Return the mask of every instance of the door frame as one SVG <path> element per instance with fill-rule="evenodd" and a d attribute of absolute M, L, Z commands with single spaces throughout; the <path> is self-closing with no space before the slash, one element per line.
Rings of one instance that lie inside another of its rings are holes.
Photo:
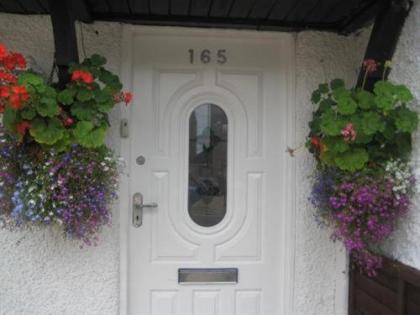
<path fill-rule="evenodd" d="M 137 26 L 124 24 L 122 28 L 120 76 L 125 89 L 132 91 L 133 86 L 132 82 L 133 74 L 133 42 L 142 35 L 171 35 L 197 37 L 209 36 L 223 38 L 241 38 L 248 41 L 266 40 L 275 42 L 282 41 L 286 43 L 286 54 L 289 61 L 287 71 L 287 101 L 286 108 L 288 145 L 296 148 L 296 123 L 295 88 L 296 82 L 295 75 L 296 37 L 290 33 L 280 33 L 256 31 L 217 29 L 201 29 L 177 27 L 153 26 Z M 283 301 L 282 314 L 293 314 L 294 299 L 295 253 L 296 239 L 295 235 L 296 189 L 296 159 L 288 155 L 287 162 L 287 174 L 280 180 L 287 191 L 288 198 L 282 202 L 283 206 L 289 210 L 284 213 L 282 226 L 283 232 L 282 250 L 285 255 L 284 263 L 279 294 Z M 120 182 L 118 210 L 119 214 L 119 248 L 120 252 L 119 281 L 119 315 L 128 315 L 129 255 L 128 244 L 131 225 L 131 194 L 128 176 L 123 175 Z M 130 137 L 122 138 L 118 133 L 119 143 L 119 149 L 121 156 L 129 167 L 130 163 Z M 130 127 L 131 120 L 130 107 L 124 107 L 120 112 L 120 119 L 127 119 Z M 284 154 L 287 154 L 286 147 Z"/>

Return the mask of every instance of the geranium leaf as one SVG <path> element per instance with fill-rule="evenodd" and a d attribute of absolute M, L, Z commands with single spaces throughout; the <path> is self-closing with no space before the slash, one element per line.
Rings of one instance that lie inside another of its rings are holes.
<path fill-rule="evenodd" d="M 363 132 L 367 135 L 372 135 L 379 131 L 382 132 L 385 128 L 385 124 L 380 115 L 374 112 L 365 112 L 362 117 L 362 126 Z"/>
<path fill-rule="evenodd" d="M 84 102 L 88 101 L 94 97 L 93 92 L 90 90 L 82 89 L 77 92 L 77 96 L 76 97 L 79 101 Z"/>
<path fill-rule="evenodd" d="M 79 120 L 83 120 L 87 121 L 91 120 L 95 117 L 96 111 L 93 107 L 88 104 L 79 103 L 75 103 L 71 108 L 71 113 Z"/>
<path fill-rule="evenodd" d="M 44 84 L 44 81 L 41 76 L 37 75 L 33 73 L 28 72 L 20 75 L 19 74 L 18 80 L 18 84 L 23 85 L 29 85 L 36 86 Z"/>
<path fill-rule="evenodd" d="M 43 144 L 52 145 L 62 138 L 65 130 L 60 121 L 56 118 L 53 118 L 46 121 L 42 119 L 36 119 L 32 121 L 32 126 L 30 129 L 30 133 L 33 138 L 39 143 Z"/>
<path fill-rule="evenodd" d="M 2 121 L 5 127 L 11 132 L 15 132 L 14 127 L 15 129 L 16 119 L 16 111 L 15 111 L 9 107 L 6 107 L 4 112 L 3 114 Z"/>
<path fill-rule="evenodd" d="M 411 133 L 415 131 L 417 127 L 418 123 L 418 115 L 416 112 L 412 111 L 405 107 L 398 110 L 397 115 L 395 122 L 397 129 L 402 132 L 406 132 Z"/>
<path fill-rule="evenodd" d="M 325 145 L 327 146 L 327 150 L 334 154 L 346 152 L 350 147 L 348 143 L 344 142 L 343 138 L 341 137 L 333 137 L 331 138 L 329 137 L 324 140 Z"/>
<path fill-rule="evenodd" d="M 369 160 L 369 156 L 366 150 L 361 148 L 356 148 L 356 149 L 345 152 L 336 156 L 335 161 L 335 162 L 340 170 L 353 172 L 362 169 L 368 161 Z"/>
<path fill-rule="evenodd" d="M 40 101 L 35 106 L 37 112 L 38 112 L 40 116 L 45 117 L 52 117 L 56 116 L 59 112 L 59 108 L 55 97 L 53 98 L 45 96 L 40 99 Z"/>
<path fill-rule="evenodd" d="M 393 99 L 392 95 L 378 95 L 374 97 L 374 99 L 376 106 L 384 111 L 388 111 L 392 109 L 393 109 L 395 102 L 394 97 Z"/>
<path fill-rule="evenodd" d="M 20 114 L 23 119 L 27 120 L 31 120 L 36 116 L 36 112 L 34 108 L 27 108 L 23 110 L 22 110 Z"/>
<path fill-rule="evenodd" d="M 411 92 L 406 86 L 402 85 L 395 85 L 393 91 L 397 99 L 402 102 L 405 103 L 412 101 L 414 98 L 413 94 Z"/>
<path fill-rule="evenodd" d="M 71 89 L 66 89 L 57 94 L 59 95 L 57 97 L 57 98 L 59 102 L 65 105 L 70 105 L 74 102 L 74 98 L 76 93 L 76 91 Z"/>
<path fill-rule="evenodd" d="M 102 56 L 97 54 L 93 54 L 90 58 L 90 61 L 93 66 L 103 66 L 107 62 L 106 58 Z"/>
<path fill-rule="evenodd" d="M 321 94 L 319 90 L 315 90 L 312 94 L 311 98 L 311 102 L 314 104 L 317 104 L 321 99 Z"/>
<path fill-rule="evenodd" d="M 335 117 L 335 113 L 331 110 L 329 110 L 321 115 L 321 124 L 320 122 L 321 131 L 325 134 L 331 136 L 335 136 L 340 135 L 341 131 L 344 126 L 344 122 L 339 119 Z"/>
<path fill-rule="evenodd" d="M 341 79 L 335 79 L 331 81 L 330 84 L 331 89 L 335 90 L 335 89 L 339 88 L 344 87 L 344 81 Z"/>
<path fill-rule="evenodd" d="M 349 115 L 355 113 L 357 109 L 357 103 L 353 100 L 351 96 L 344 96 L 337 99 L 337 108 L 338 112 L 344 115 Z"/>
<path fill-rule="evenodd" d="M 319 87 L 318 88 L 321 94 L 325 94 L 329 92 L 329 87 L 327 83 L 322 83 L 324 84 L 319 84 Z"/>
<path fill-rule="evenodd" d="M 365 90 L 360 89 L 355 93 L 355 97 L 358 102 L 358 106 L 363 109 L 365 110 L 369 109 L 375 105 L 374 95 L 371 93 Z"/>
<path fill-rule="evenodd" d="M 73 129 L 73 134 L 78 143 L 83 146 L 89 148 L 93 148 L 102 146 L 104 142 L 106 133 L 106 127 L 95 127 L 92 122 L 88 121 L 81 121 L 77 123 L 77 124 L 74 130 Z"/>

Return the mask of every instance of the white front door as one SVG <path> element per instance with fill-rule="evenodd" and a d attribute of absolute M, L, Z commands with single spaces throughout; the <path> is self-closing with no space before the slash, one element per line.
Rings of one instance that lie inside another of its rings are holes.
<path fill-rule="evenodd" d="M 234 31 L 218 31 L 144 28 L 129 35 L 128 58 L 131 86 L 136 98 L 128 117 L 130 122 L 129 150 L 130 198 L 139 191 L 144 197 L 144 203 L 158 203 L 156 208 L 144 208 L 137 227 L 133 226 L 131 212 L 128 230 L 128 314 L 133 315 L 289 315 L 289 300 L 293 288 L 290 282 L 293 258 L 293 161 L 285 152 L 286 147 L 293 142 L 293 106 L 290 102 L 293 90 L 293 41 L 291 36 Z"/>

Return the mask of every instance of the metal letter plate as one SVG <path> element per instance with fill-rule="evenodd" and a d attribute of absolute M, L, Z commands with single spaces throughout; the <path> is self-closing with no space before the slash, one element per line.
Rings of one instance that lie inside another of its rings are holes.
<path fill-rule="evenodd" d="M 234 284 L 238 283 L 238 268 L 208 268 L 203 269 L 199 268 L 184 268 L 182 269 L 178 269 L 178 283 L 183 284 Z"/>

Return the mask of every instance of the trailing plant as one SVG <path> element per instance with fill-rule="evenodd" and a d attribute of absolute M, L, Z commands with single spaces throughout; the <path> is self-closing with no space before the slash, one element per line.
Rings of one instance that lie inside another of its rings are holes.
<path fill-rule="evenodd" d="M 333 238 L 341 240 L 354 257 L 357 265 L 369 275 L 374 275 L 381 264 L 381 259 L 378 253 L 378 245 L 392 233 L 398 218 L 407 212 L 414 185 L 414 178 L 409 162 L 412 145 L 412 134 L 418 127 L 418 114 L 409 108 L 409 104 L 413 99 L 413 95 L 406 86 L 396 84 L 383 80 L 376 82 L 372 92 L 363 88 L 368 74 L 377 70 L 377 63 L 371 59 L 364 62 L 365 74 L 362 87 L 349 89 L 345 87 L 343 80 L 338 79 L 320 85 L 312 94 L 312 102 L 317 107 L 309 124 L 310 131 L 306 145 L 317 161 L 317 169 L 311 199 L 318 211 L 317 215 L 319 220 L 334 228 Z M 385 70 L 390 66 L 387 62 Z"/>
<path fill-rule="evenodd" d="M 105 69 L 106 59 L 98 54 L 86 59 L 81 63 L 71 65 L 69 70 L 70 80 L 63 90 L 58 89 L 39 74 L 27 69 L 26 60 L 21 54 L 8 51 L 4 45 L 0 44 L 0 112 L 2 116 L 2 125 L 0 129 L 0 220 L 4 226 L 12 228 L 20 227 L 57 225 L 62 227 L 65 237 L 81 240 L 86 244 L 95 244 L 101 227 L 111 223 L 111 203 L 116 197 L 121 163 L 104 143 L 107 130 L 109 126 L 108 114 L 116 104 L 121 102 L 130 103 L 133 94 L 122 91 L 122 84 L 116 75 Z"/>

